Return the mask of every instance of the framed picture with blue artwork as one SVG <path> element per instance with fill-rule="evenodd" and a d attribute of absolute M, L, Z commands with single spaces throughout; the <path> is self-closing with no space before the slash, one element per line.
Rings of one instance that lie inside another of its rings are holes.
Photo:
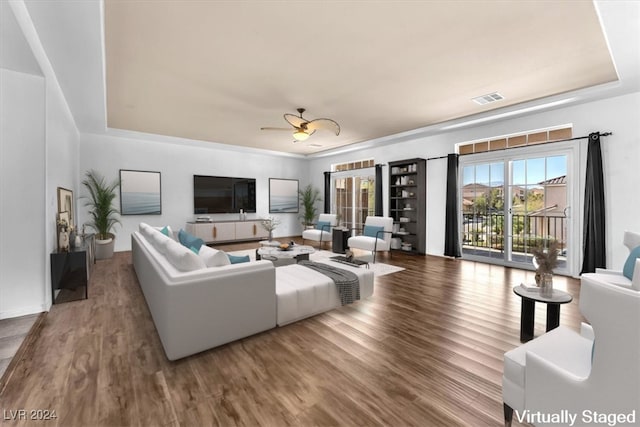
<path fill-rule="evenodd" d="M 120 169 L 120 203 L 121 207 L 120 211 L 121 215 L 161 215 L 161 173 L 152 171 L 126 170 Z"/>
<path fill-rule="evenodd" d="M 269 213 L 299 213 L 299 201 L 298 197 L 299 181 L 295 179 L 281 179 L 269 178 Z"/>

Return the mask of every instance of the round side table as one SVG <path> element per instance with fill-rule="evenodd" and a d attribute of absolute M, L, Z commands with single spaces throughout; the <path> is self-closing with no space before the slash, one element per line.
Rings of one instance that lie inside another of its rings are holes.
<path fill-rule="evenodd" d="M 560 305 L 571 302 L 573 298 L 569 293 L 554 289 L 551 295 L 543 297 L 540 293 L 540 288 L 526 288 L 520 285 L 513 288 L 514 293 L 522 298 L 521 308 L 521 318 L 520 341 L 524 342 L 534 339 L 535 302 L 547 303 L 546 330 L 547 332 L 559 326 L 560 312 Z"/>

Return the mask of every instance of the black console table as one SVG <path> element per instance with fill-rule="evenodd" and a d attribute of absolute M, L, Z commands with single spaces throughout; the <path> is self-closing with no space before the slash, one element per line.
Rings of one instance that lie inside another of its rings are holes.
<path fill-rule="evenodd" d="M 88 283 L 94 261 L 93 239 L 94 235 L 86 235 L 81 245 L 66 251 L 58 252 L 60 251 L 53 252 L 50 257 L 51 263 L 52 299 L 52 303 L 55 304 L 88 298 Z"/>

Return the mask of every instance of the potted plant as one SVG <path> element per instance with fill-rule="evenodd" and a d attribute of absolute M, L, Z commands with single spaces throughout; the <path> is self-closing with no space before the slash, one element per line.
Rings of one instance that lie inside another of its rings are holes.
<path fill-rule="evenodd" d="M 312 226 L 318 212 L 317 213 L 316 203 L 322 201 L 319 190 L 313 187 L 310 184 L 301 190 L 299 190 L 300 202 L 300 206 L 302 209 L 301 217 L 303 226 L 306 227 Z"/>
<path fill-rule="evenodd" d="M 113 205 L 119 183 L 118 179 L 108 183 L 105 178 L 94 170 L 88 170 L 82 183 L 89 193 L 85 198 L 87 199 L 85 206 L 89 208 L 89 221 L 85 224 L 96 231 L 96 259 L 108 259 L 113 255 L 115 235 L 111 232 L 116 224 L 120 223 L 116 216 L 120 213 L 117 208 Z"/>

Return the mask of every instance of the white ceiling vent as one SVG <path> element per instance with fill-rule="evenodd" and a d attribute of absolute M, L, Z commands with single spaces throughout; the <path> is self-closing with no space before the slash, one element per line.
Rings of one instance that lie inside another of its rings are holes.
<path fill-rule="evenodd" d="M 504 99 L 504 97 L 500 94 L 496 92 L 492 93 L 473 98 L 471 100 L 480 105 L 483 105 Z"/>

